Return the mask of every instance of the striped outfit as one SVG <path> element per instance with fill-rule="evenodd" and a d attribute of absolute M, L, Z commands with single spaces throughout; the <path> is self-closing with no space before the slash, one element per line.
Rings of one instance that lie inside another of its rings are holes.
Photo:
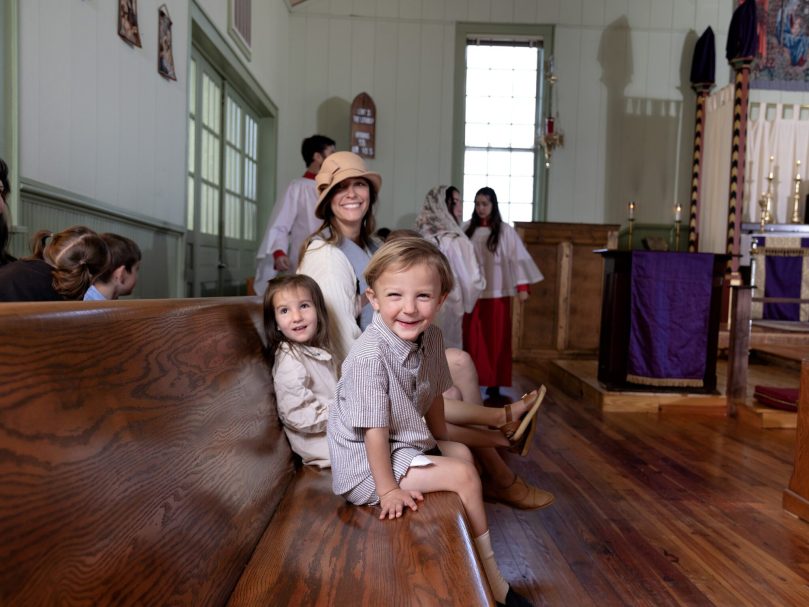
<path fill-rule="evenodd" d="M 435 398 L 452 385 L 440 330 L 430 325 L 416 342 L 403 341 L 387 327 L 378 314 L 374 314 L 371 325 L 354 344 L 342 367 L 342 376 L 337 385 L 334 401 L 330 409 L 327 431 L 333 478 L 333 492 L 358 505 L 379 503 L 364 444 L 364 428 L 385 427 L 389 428 L 392 469 L 397 484 L 407 472 L 414 457 L 438 446 L 423 417 Z"/>

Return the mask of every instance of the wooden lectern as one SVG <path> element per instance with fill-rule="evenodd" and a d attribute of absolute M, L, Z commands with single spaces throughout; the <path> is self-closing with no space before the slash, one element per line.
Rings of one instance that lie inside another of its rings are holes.
<path fill-rule="evenodd" d="M 716 388 L 716 361 L 723 280 L 727 259 L 727 255 L 713 255 L 713 266 L 710 290 L 710 305 L 707 318 L 708 336 L 704 357 L 705 371 L 701 387 L 685 389 L 681 387 L 660 385 L 644 385 L 628 381 L 628 362 L 632 316 L 631 296 L 633 251 L 619 250 L 598 250 L 604 260 L 604 270 L 598 365 L 598 381 L 609 390 L 621 390 L 695 392 L 714 392 Z M 660 251 L 653 255 L 707 255 L 699 254 L 673 253 Z"/>

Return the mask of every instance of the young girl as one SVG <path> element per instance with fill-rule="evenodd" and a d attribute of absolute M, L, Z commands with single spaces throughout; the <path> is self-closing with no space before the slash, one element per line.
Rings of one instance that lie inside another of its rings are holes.
<path fill-rule="evenodd" d="M 264 323 L 269 353 L 273 360 L 273 376 L 279 416 L 293 451 L 302 457 L 303 463 L 325 468 L 330 466 L 326 434 L 329 406 L 335 390 L 336 372 L 329 349 L 328 326 L 328 315 L 321 290 L 313 279 L 305 275 L 280 275 L 269 281 L 264 297 Z"/>
<path fill-rule="evenodd" d="M 511 299 L 516 293 L 523 302 L 529 297 L 529 284 L 541 281 L 543 277 L 514 229 L 508 224 L 502 221 L 495 191 L 487 186 L 477 192 L 475 198 L 475 209 L 470 221 L 464 224 L 465 233 L 473 243 L 484 274 L 486 285 L 470 314 L 465 314 L 463 324 L 464 348 L 472 357 L 478 372 L 480 384 L 487 386 L 490 398 L 499 399 L 499 386 L 511 385 L 511 364 L 512 360 L 511 341 Z"/>
<path fill-rule="evenodd" d="M 421 238 L 402 238 L 386 243 L 374 254 L 365 271 L 368 299 L 375 312 L 371 324 L 352 347 L 344 364 L 329 417 L 328 436 L 332 467 L 334 492 L 355 504 L 381 504 L 380 519 L 401 517 L 406 506 L 416 511 L 424 493 L 436 491 L 453 491 L 459 495 L 469 519 L 475 545 L 496 601 L 505 605 L 531 605 L 526 599 L 514 592 L 502 576 L 494 558 L 482 496 L 481 483 L 468 448 L 462 444 L 445 440 L 450 434 L 450 425 L 445 420 L 442 392 L 451 385 L 441 332 L 432 323 L 453 284 L 452 272 L 444 255 L 432 244 Z"/>

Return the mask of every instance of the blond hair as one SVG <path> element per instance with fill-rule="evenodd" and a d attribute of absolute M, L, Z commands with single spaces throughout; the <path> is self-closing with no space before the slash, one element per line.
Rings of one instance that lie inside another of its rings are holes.
<path fill-rule="evenodd" d="M 435 269 L 439 278 L 441 290 L 441 295 L 446 295 L 452 290 L 454 279 L 449 263 L 445 255 L 432 243 L 420 237 L 408 236 L 401 236 L 388 241 L 380 247 L 370 260 L 365 270 L 364 275 L 367 283 L 371 289 L 382 274 L 394 267 L 398 270 L 406 270 L 417 264 L 425 264 Z"/>

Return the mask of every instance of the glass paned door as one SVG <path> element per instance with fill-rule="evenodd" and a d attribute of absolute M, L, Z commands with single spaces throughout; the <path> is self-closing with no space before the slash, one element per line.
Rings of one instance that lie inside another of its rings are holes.
<path fill-rule="evenodd" d="M 188 174 L 186 282 L 187 296 L 241 295 L 246 293 L 246 279 L 252 275 L 255 263 L 257 202 L 258 124 L 256 115 L 238 94 L 195 49 L 192 54 L 189 72 Z"/>

